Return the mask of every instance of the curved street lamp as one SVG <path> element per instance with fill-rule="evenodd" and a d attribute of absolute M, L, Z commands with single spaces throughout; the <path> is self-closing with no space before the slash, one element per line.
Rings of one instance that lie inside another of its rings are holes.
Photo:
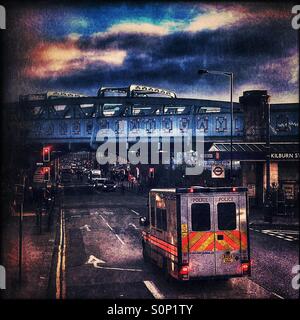
<path fill-rule="evenodd" d="M 230 179 L 231 185 L 233 184 L 232 177 L 232 167 L 233 158 L 232 154 L 233 150 L 233 73 L 231 72 L 218 71 L 214 71 L 203 69 L 198 70 L 198 72 L 200 76 L 205 74 L 209 74 L 222 75 L 230 77 L 230 95 L 231 113 L 230 140 Z"/>

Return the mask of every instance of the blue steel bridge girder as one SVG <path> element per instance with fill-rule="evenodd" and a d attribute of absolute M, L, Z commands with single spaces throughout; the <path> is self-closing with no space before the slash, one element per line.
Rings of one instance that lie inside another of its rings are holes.
<path fill-rule="evenodd" d="M 21 114 L 21 119 L 26 123 L 29 130 L 28 137 L 29 142 L 34 143 L 87 143 L 91 145 L 95 143 L 96 134 L 99 129 L 112 129 L 118 137 L 123 129 L 128 133 L 134 131 L 137 136 L 144 129 L 148 137 L 160 136 L 169 137 L 179 136 L 185 131 L 191 129 L 193 135 L 204 134 L 205 140 L 216 141 L 227 140 L 230 136 L 230 102 L 194 99 L 145 97 L 77 97 L 75 98 L 61 98 L 21 102 L 16 107 L 15 111 Z M 274 139 L 293 139 L 298 136 L 298 108 L 271 108 L 271 134 Z M 243 113 L 238 103 L 234 103 L 233 135 L 235 141 L 244 141 L 244 124 Z M 125 127 L 120 126 L 120 121 L 126 121 Z"/>

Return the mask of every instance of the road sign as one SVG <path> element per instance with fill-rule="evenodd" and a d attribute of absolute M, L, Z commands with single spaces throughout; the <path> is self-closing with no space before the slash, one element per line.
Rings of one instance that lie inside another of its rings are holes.
<path fill-rule="evenodd" d="M 211 174 L 212 172 L 212 178 L 225 178 L 225 169 L 223 165 L 212 165 L 212 169 Z"/>

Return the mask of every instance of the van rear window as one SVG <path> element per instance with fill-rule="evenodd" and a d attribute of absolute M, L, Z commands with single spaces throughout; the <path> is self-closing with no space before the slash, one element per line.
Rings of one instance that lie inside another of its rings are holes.
<path fill-rule="evenodd" d="M 218 213 L 218 229 L 221 230 L 235 230 L 236 228 L 236 207 L 235 203 L 231 202 L 229 203 L 218 203 L 217 207 Z"/>
<path fill-rule="evenodd" d="M 154 228 L 155 226 L 155 209 L 152 205 L 150 210 L 151 214 L 151 224 Z"/>
<path fill-rule="evenodd" d="M 167 229 L 167 214 L 166 209 L 156 208 L 156 227 L 159 229 L 166 231 Z"/>
<path fill-rule="evenodd" d="M 191 210 L 192 230 L 195 231 L 209 231 L 211 228 L 210 210 L 210 206 L 209 203 L 195 203 L 191 205 Z"/>

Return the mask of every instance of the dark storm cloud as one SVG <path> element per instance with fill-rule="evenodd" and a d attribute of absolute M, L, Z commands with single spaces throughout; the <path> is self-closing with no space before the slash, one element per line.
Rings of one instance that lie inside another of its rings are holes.
<path fill-rule="evenodd" d="M 279 21 L 275 24 L 265 23 L 258 25 L 252 24 L 250 28 L 246 25 L 224 31 L 219 29 L 214 31 L 190 32 L 178 32 L 162 36 L 155 36 L 139 34 L 118 33 L 80 38 L 77 43 L 80 50 L 93 49 L 101 50 L 116 49 L 125 50 L 127 55 L 122 66 L 111 68 L 104 65 L 100 68 L 90 67 L 83 71 L 63 76 L 55 80 L 57 84 L 67 87 L 71 87 L 79 81 L 83 88 L 102 84 L 113 83 L 120 79 L 126 84 L 138 82 L 148 83 L 153 85 L 164 82 L 172 83 L 174 87 L 192 85 L 199 80 L 197 69 L 202 67 L 219 70 L 229 70 L 234 72 L 239 85 L 242 85 L 250 81 L 255 83 L 257 73 L 260 66 L 292 54 L 297 40 L 296 33 L 291 35 L 290 25 L 285 21 Z M 287 80 L 280 74 L 273 72 L 272 76 L 266 74 L 259 75 L 262 83 L 267 82 L 277 87 Z M 208 85 L 219 84 L 215 77 L 207 77 L 204 82 Z M 224 83 L 219 81 L 220 85 Z"/>
<path fill-rule="evenodd" d="M 98 86 L 127 85 L 131 83 L 140 83 L 165 87 L 181 92 L 188 91 L 199 84 L 206 90 L 218 92 L 227 90 L 227 80 L 211 75 L 199 79 L 197 71 L 200 67 L 212 70 L 234 71 L 235 87 L 239 91 L 245 86 L 254 84 L 260 87 L 270 88 L 275 92 L 294 92 L 297 88 L 295 65 L 297 54 L 297 33 L 291 29 L 289 16 L 290 12 L 289 7 L 283 3 L 280 7 L 269 4 L 250 4 L 246 6 L 222 3 L 215 6 L 207 4 L 205 11 L 209 14 L 215 10 L 227 10 L 221 12 L 220 21 L 224 21 L 224 25 L 214 25 L 214 17 L 206 17 L 208 28 L 203 28 L 196 17 L 173 29 L 169 29 L 167 25 L 150 24 L 148 29 L 139 30 L 136 22 L 136 30 L 132 30 L 132 23 L 114 25 L 100 32 L 73 38 L 68 37 L 44 40 L 43 52 L 39 47 L 35 50 L 33 41 L 34 56 L 30 52 L 20 53 L 20 63 L 31 64 L 31 75 L 28 79 L 33 88 L 59 88 L 67 90 L 79 89 L 95 95 Z M 234 16 L 226 16 L 229 9 L 235 14 L 242 13 L 236 21 Z M 54 56 L 55 61 L 49 60 L 44 63 L 40 58 L 50 57 L 49 53 Z M 112 64 L 109 55 L 111 55 L 118 54 Z M 60 56 L 67 61 L 64 65 L 59 60 Z M 57 65 L 63 65 L 57 73 Z M 29 61 L 34 57 L 38 57 L 36 61 Z M 69 52 L 74 58 L 69 58 Z"/>

